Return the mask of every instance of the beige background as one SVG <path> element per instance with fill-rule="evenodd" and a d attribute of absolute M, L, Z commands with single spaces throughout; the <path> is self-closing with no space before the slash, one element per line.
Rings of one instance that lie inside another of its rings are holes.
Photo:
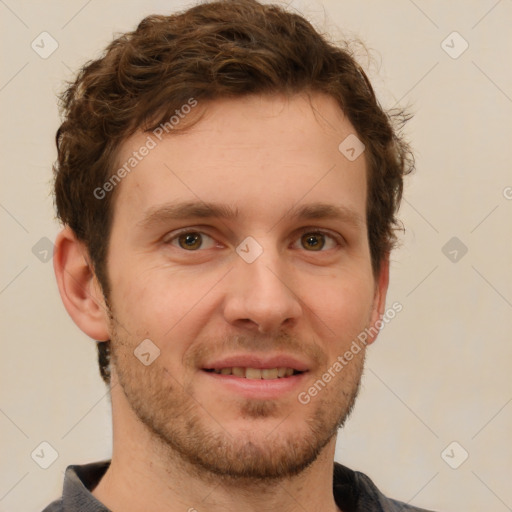
<path fill-rule="evenodd" d="M 416 116 L 407 129 L 417 154 L 417 173 L 408 180 L 401 216 L 407 228 L 402 248 L 394 254 L 389 305 L 398 300 L 405 308 L 384 330 L 371 350 L 357 408 L 339 438 L 336 460 L 368 474 L 385 493 L 416 505 L 449 512 L 512 510 L 512 345 L 510 341 L 512 302 L 512 186 L 511 157 L 512 135 L 511 0 L 456 1 L 294 0 L 290 6 L 312 18 L 320 29 L 339 35 L 359 35 L 373 51 L 373 63 L 364 59 L 383 105 L 410 104 Z M 110 405 L 97 371 L 94 345 L 69 319 L 59 299 L 50 260 L 44 263 L 45 237 L 53 240 L 57 231 L 51 199 L 51 165 L 56 156 L 53 138 L 59 122 L 55 95 L 83 62 L 97 56 L 115 32 L 132 29 L 146 13 L 168 13 L 188 3 L 172 1 L 0 1 L 2 63 L 0 86 L 2 163 L 0 209 L 2 252 L 0 295 L 2 342 L 0 412 L 0 511 L 38 511 L 60 494 L 65 466 L 111 457 Z M 58 43 L 58 49 L 45 60 L 31 48 L 31 42 L 46 30 Z M 45 471 L 30 456 L 44 440 L 58 452 L 57 460 Z M 469 249 L 453 263 L 441 249 L 454 236 Z M 465 39 L 470 47 L 457 58 L 450 57 L 462 49 Z M 449 467 L 461 462 L 464 449 L 470 457 L 456 469 Z M 444 461 L 441 453 L 453 440 L 459 444 L 446 450 Z"/>

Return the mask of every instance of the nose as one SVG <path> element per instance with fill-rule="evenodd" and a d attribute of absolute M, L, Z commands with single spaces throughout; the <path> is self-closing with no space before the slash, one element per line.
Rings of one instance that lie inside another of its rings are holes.
<path fill-rule="evenodd" d="M 266 334 L 278 331 L 284 327 L 290 328 L 296 324 L 302 313 L 302 306 L 296 291 L 297 283 L 294 283 L 291 269 L 280 259 L 278 254 L 272 254 L 268 249 L 253 262 L 248 263 L 239 257 L 235 263 L 235 267 L 229 274 L 229 283 L 224 304 L 224 316 L 227 322 L 238 328 Z"/>

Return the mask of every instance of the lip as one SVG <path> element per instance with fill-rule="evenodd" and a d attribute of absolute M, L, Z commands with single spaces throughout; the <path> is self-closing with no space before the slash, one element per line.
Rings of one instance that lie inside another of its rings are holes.
<path fill-rule="evenodd" d="M 247 398 L 268 400 L 275 399 L 285 396 L 293 392 L 298 393 L 303 387 L 303 383 L 308 372 L 293 375 L 288 377 L 272 379 L 250 379 L 233 375 L 225 375 L 208 372 L 203 369 L 199 372 L 208 380 L 209 384 L 218 388 L 223 388 L 230 394 L 235 394 Z"/>
<path fill-rule="evenodd" d="M 202 369 L 218 369 L 232 367 L 239 367 L 261 369 L 269 369 L 283 367 L 291 368 L 304 373 L 310 369 L 307 363 L 296 358 L 285 354 L 268 355 L 246 354 L 235 355 L 227 356 L 221 359 L 209 361 L 202 365 Z"/>

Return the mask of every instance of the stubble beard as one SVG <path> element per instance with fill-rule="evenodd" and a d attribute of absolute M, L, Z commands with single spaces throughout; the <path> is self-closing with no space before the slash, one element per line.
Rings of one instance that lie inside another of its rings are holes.
<path fill-rule="evenodd" d="M 303 422 L 293 431 L 276 428 L 264 435 L 257 429 L 258 422 L 279 418 L 280 411 L 276 401 L 244 399 L 237 401 L 241 417 L 247 419 L 248 427 L 246 431 L 230 432 L 223 425 L 223 418 L 212 415 L 207 404 L 202 404 L 194 395 L 192 388 L 193 382 L 186 384 L 178 382 L 157 358 L 150 366 L 145 366 L 132 355 L 136 344 L 132 340 L 120 337 L 118 329 L 113 328 L 111 344 L 111 363 L 126 399 L 133 412 L 154 440 L 155 453 L 168 462 L 168 467 L 175 471 L 177 467 L 193 476 L 208 480 L 221 479 L 225 484 L 252 485 L 259 483 L 268 483 L 300 474 L 316 460 L 350 415 L 357 396 L 364 364 L 364 350 L 307 405 L 298 404 L 310 411 Z"/>

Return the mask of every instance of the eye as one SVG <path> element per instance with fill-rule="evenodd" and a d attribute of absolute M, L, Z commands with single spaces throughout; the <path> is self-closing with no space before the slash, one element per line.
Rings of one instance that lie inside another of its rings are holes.
<path fill-rule="evenodd" d="M 303 231 L 300 235 L 300 240 L 302 247 L 306 248 L 312 252 L 321 252 L 325 249 L 326 250 L 334 248 L 342 244 L 336 239 L 338 238 L 329 233 L 321 231 L 313 231 L 308 229 L 307 231 Z"/>
<path fill-rule="evenodd" d="M 200 231 L 186 230 L 174 234 L 165 240 L 165 243 L 189 252 L 195 252 L 201 249 L 209 249 L 215 247 L 216 243 L 212 237 Z M 341 237 L 335 235 L 324 231 L 306 228 L 299 234 L 299 238 L 301 247 L 306 249 L 310 252 L 325 252 L 326 250 L 333 249 L 342 244 Z"/>
<path fill-rule="evenodd" d="M 165 241 L 167 244 L 189 251 L 195 251 L 201 248 L 204 249 L 212 248 L 215 244 L 214 240 L 209 236 L 204 233 L 196 231 L 185 231 L 177 234 Z"/>

